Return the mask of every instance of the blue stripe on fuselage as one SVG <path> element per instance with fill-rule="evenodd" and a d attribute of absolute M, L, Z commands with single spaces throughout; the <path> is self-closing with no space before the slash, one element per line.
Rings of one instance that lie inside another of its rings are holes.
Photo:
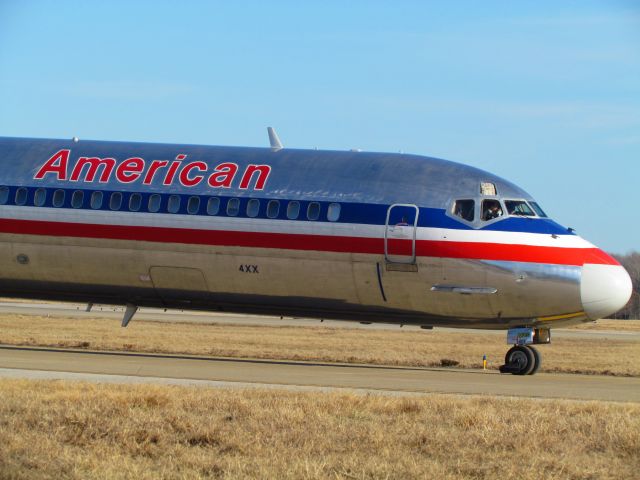
<path fill-rule="evenodd" d="M 247 203 L 253 198 L 260 200 L 260 207 L 256 218 L 266 219 L 267 204 L 271 199 L 256 197 L 212 196 L 167 193 L 118 191 L 122 196 L 121 207 L 116 211 L 129 212 L 129 199 L 136 193 L 141 195 L 141 209 L 130 214 L 149 213 L 148 207 L 149 199 L 153 194 L 161 196 L 160 211 L 152 213 L 171 215 L 167 210 L 169 196 L 178 196 L 181 200 L 179 210 L 174 214 L 188 214 L 187 207 L 190 197 L 200 197 L 199 208 L 195 215 L 208 216 L 207 205 L 209 198 L 220 198 L 220 207 L 215 216 L 227 217 L 226 210 L 228 201 L 233 198 L 239 198 L 240 206 L 237 218 L 250 218 L 247 214 Z M 39 207 L 34 206 L 36 187 L 10 186 L 6 205 L 16 205 L 16 193 L 19 188 L 27 188 L 25 207 L 36 208 L 72 208 L 71 201 L 74 192 L 81 190 L 84 194 L 81 209 L 111 211 L 109 207 L 109 198 L 113 190 L 78 189 L 43 187 L 38 188 L 46 191 L 46 200 L 43 206 Z M 505 217 L 477 230 L 567 235 L 574 234 L 550 219 L 540 218 Z M 337 223 L 376 225 L 384 225 L 389 205 L 340 202 L 341 213 Z M 425 227 L 462 230 L 475 230 L 471 226 L 447 215 L 444 209 L 420 207 L 419 211 L 418 226 Z M 300 205 L 300 217 L 294 221 L 309 221 L 306 216 L 307 208 L 312 201 L 294 199 L 288 200 L 280 199 L 279 215 L 272 220 L 289 220 L 286 213 L 288 201 L 298 201 Z M 101 207 L 97 209 L 90 208 L 90 200 L 92 192 L 103 191 L 104 197 Z M 330 204 L 339 202 L 317 201 L 321 208 L 320 218 L 312 221 L 328 222 L 327 211 Z M 62 207 L 53 207 L 53 193 L 57 190 L 65 191 L 65 199 Z"/>

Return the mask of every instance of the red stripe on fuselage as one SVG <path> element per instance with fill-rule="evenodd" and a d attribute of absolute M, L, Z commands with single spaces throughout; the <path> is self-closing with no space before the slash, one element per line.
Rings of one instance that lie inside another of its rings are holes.
<path fill-rule="evenodd" d="M 160 227 L 93 224 L 5 219 L 0 219 L 0 233 L 61 237 L 67 237 L 142 241 L 166 243 L 302 250 L 349 253 L 384 254 L 384 238 L 357 237 L 301 234 L 261 232 L 247 232 Z M 586 263 L 598 264 L 619 265 L 617 261 L 598 248 L 567 248 L 513 244 L 437 241 L 428 240 L 416 240 L 416 256 L 421 257 L 439 257 L 465 259 L 524 262 L 580 266 Z"/>
<path fill-rule="evenodd" d="M 423 241 L 417 241 L 416 248 L 416 256 L 424 256 L 486 260 L 492 260 L 537 263 L 581 266 L 586 263 L 595 264 L 620 265 L 616 260 L 598 248 L 567 248 L 529 245 L 467 242 Z"/>

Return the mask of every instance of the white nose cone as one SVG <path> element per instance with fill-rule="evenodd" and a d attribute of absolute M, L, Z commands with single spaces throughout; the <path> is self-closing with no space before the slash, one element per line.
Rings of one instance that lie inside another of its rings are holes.
<path fill-rule="evenodd" d="M 629 275 L 622 266 L 616 265 L 584 264 L 581 282 L 581 299 L 585 313 L 592 320 L 603 318 L 616 312 L 625 306 L 632 294 L 632 284 Z"/>

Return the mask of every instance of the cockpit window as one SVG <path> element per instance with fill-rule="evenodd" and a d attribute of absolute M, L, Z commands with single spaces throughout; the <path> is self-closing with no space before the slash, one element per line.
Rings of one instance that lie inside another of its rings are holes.
<path fill-rule="evenodd" d="M 501 205 L 499 201 L 494 199 L 488 199 L 482 201 L 482 220 L 486 221 L 494 219 L 503 216 L 503 211 Z"/>
<path fill-rule="evenodd" d="M 453 214 L 461 218 L 470 222 L 474 221 L 474 216 L 475 204 L 474 200 L 456 200 L 454 205 Z"/>
<path fill-rule="evenodd" d="M 532 207 L 539 217 L 547 217 L 547 215 L 542 209 L 537 202 L 530 202 L 531 207 Z"/>
<path fill-rule="evenodd" d="M 505 204 L 509 215 L 530 216 L 535 216 L 535 214 L 529 205 L 525 201 L 519 200 L 505 200 Z"/>
<path fill-rule="evenodd" d="M 481 182 L 480 187 L 480 191 L 481 195 L 493 196 L 497 195 L 497 192 L 495 184 L 490 182 Z"/>

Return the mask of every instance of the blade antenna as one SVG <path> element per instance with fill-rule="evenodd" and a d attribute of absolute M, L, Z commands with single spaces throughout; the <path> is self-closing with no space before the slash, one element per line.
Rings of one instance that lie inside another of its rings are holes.
<path fill-rule="evenodd" d="M 121 326 L 124 327 L 122 328 L 127 327 L 129 323 L 135 314 L 138 310 L 138 306 L 135 305 L 130 303 L 126 303 L 126 309 L 124 315 Z"/>
<path fill-rule="evenodd" d="M 277 134 L 273 128 L 271 127 L 267 127 L 270 144 L 272 151 L 276 152 L 284 148 Z"/>

